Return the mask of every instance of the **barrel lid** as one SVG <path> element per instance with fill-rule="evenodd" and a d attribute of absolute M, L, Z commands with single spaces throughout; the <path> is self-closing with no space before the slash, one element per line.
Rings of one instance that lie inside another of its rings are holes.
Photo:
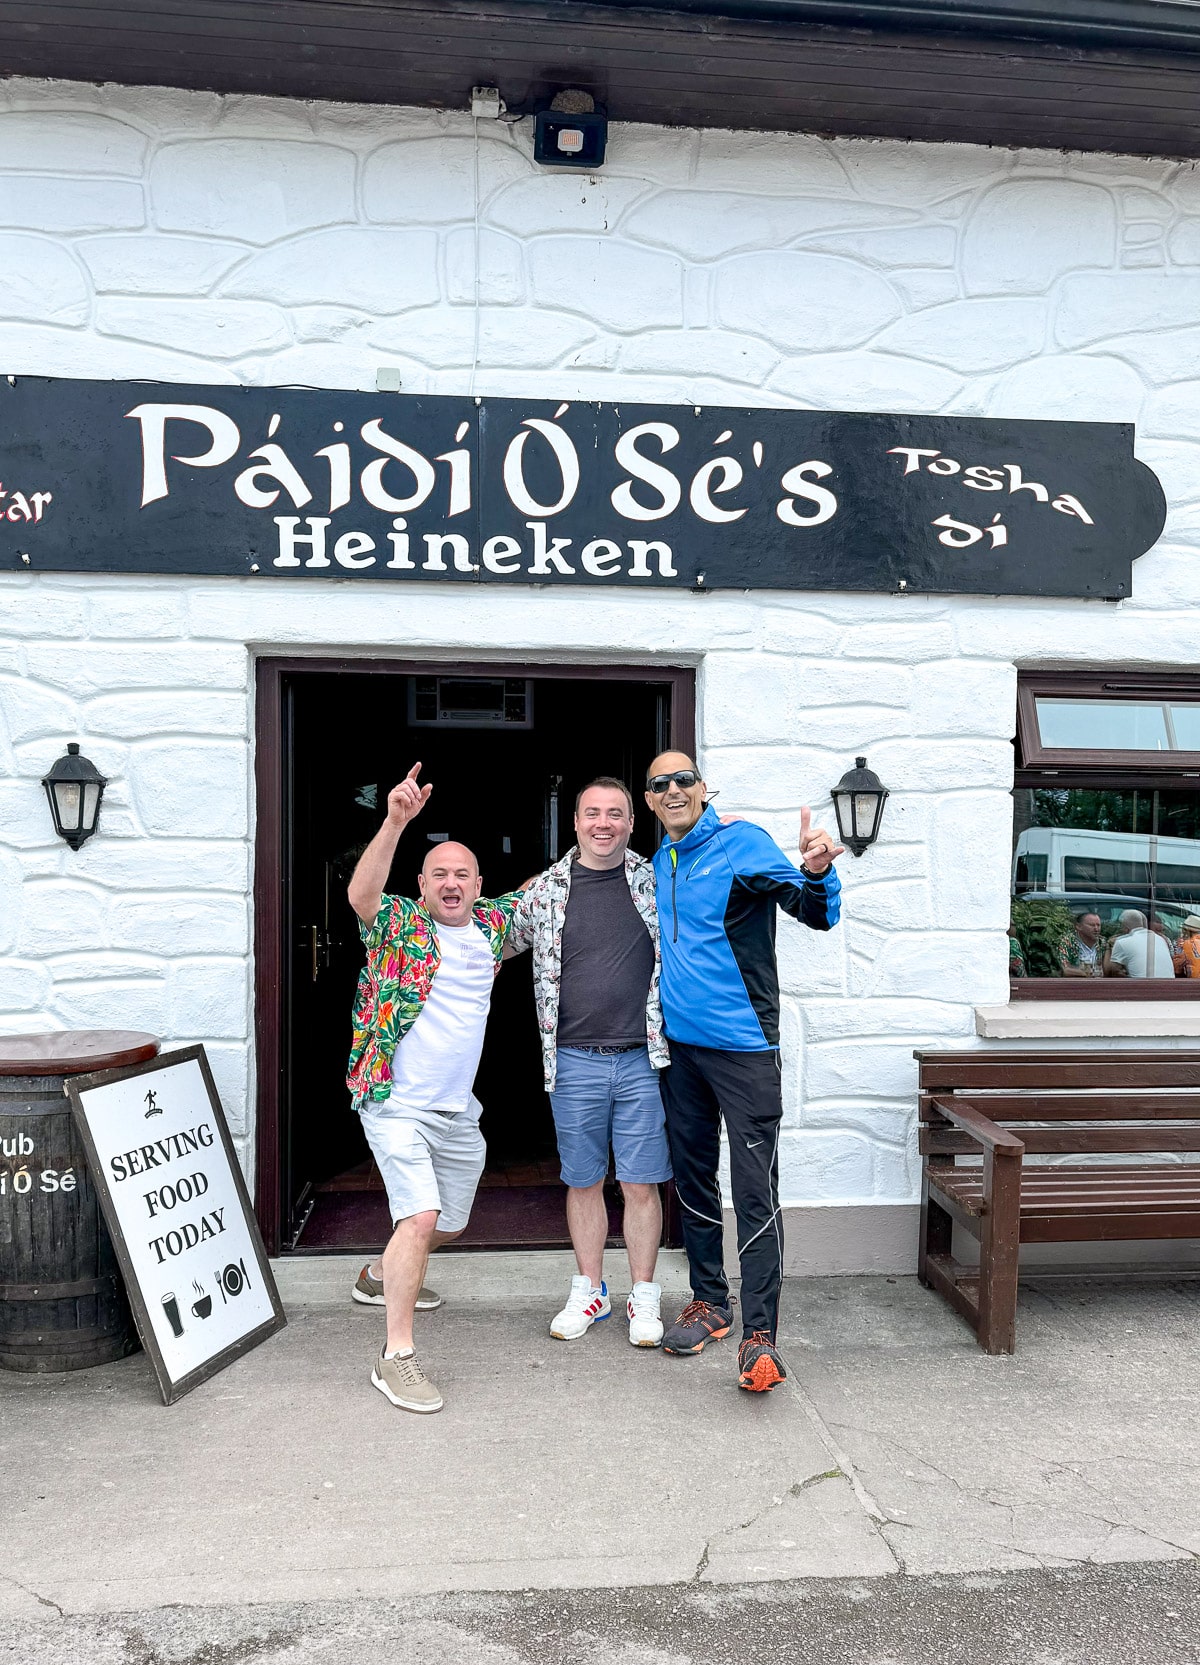
<path fill-rule="evenodd" d="M 128 1066 L 147 1061 L 159 1053 L 159 1039 L 150 1033 L 124 1030 L 83 1030 L 0 1036 L 0 1077 L 11 1076 L 67 1075 Z"/>

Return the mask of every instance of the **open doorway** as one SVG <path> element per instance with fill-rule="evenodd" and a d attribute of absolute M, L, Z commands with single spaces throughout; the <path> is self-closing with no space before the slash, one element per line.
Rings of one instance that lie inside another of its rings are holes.
<path fill-rule="evenodd" d="M 259 1094 L 257 1201 L 264 1233 L 275 1252 L 369 1251 L 380 1247 L 390 1229 L 384 1192 L 344 1086 L 351 1004 L 364 956 L 345 891 L 354 863 L 385 813 L 387 791 L 418 758 L 434 791 L 428 806 L 400 842 L 388 888 L 415 895 L 415 876 L 432 840 L 448 836 L 468 844 L 479 856 L 486 895 L 509 891 L 571 847 L 574 795 L 595 774 L 614 774 L 638 791 L 647 761 L 666 746 L 693 747 L 694 697 L 692 672 L 673 668 L 446 665 L 264 660 L 259 662 L 257 907 Z M 477 1083 L 489 1156 L 464 1247 L 564 1247 L 568 1241 L 549 1101 L 544 1092 L 528 954 L 501 968 Z M 639 806 L 633 846 L 649 854 L 657 840 L 653 818 Z"/>

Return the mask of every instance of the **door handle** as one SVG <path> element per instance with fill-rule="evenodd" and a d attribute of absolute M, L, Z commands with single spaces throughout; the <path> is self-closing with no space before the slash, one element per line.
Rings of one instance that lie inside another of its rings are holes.
<path fill-rule="evenodd" d="M 311 982 L 316 982 L 322 970 L 329 969 L 332 963 L 333 937 L 316 924 L 301 928 L 309 933 L 306 951 L 309 958 Z"/>

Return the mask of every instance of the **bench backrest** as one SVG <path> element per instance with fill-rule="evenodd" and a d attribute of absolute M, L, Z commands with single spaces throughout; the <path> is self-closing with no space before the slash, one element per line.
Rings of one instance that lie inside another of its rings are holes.
<path fill-rule="evenodd" d="M 1200 1052 L 1098 1049 L 1083 1052 L 980 1050 L 959 1053 L 919 1051 L 921 1150 L 931 1154 L 978 1153 L 980 1147 L 965 1134 L 952 1129 L 936 1107 L 939 1097 L 967 1103 L 993 1121 L 1016 1132 L 1030 1153 L 1200 1152 Z"/>

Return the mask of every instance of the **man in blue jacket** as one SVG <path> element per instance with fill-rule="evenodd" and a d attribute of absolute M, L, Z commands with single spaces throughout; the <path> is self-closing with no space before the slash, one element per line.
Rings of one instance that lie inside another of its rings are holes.
<path fill-rule="evenodd" d="M 840 884 L 832 862 L 843 851 L 823 829 L 812 829 L 808 809 L 801 810 L 800 869 L 794 866 L 764 830 L 742 820 L 723 825 L 707 802 L 706 786 L 692 760 L 678 751 L 657 756 L 648 772 L 646 800 L 666 832 L 654 859 L 661 952 L 661 1000 L 671 1060 L 661 1079 L 670 1148 L 694 1297 L 663 1338 L 665 1352 L 693 1355 L 728 1333 L 734 1319 L 723 1257 L 722 1205 L 718 1177 L 721 1118 L 726 1125 L 740 1258 L 743 1338 L 739 1352 L 739 1387 L 767 1392 L 787 1375 L 775 1345 L 782 1266 L 782 1234 L 778 1193 L 778 1148 L 782 1111 L 775 927 L 777 906 L 815 930 L 830 930 L 839 920 Z"/>

